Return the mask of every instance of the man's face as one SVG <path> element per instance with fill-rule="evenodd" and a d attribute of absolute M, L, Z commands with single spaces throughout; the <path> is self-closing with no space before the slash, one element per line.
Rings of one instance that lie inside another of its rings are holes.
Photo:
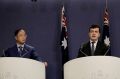
<path fill-rule="evenodd" d="M 17 43 L 22 44 L 24 44 L 26 41 L 27 36 L 25 31 L 24 30 L 20 30 L 16 37 L 15 38 L 17 42 Z"/>
<path fill-rule="evenodd" d="M 99 28 L 91 28 L 89 32 L 89 36 L 90 40 L 95 41 L 97 41 L 99 39 L 100 35 Z"/>

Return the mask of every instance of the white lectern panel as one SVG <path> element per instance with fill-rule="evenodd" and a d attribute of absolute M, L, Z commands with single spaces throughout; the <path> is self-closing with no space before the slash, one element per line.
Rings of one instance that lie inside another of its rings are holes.
<path fill-rule="evenodd" d="M 38 61 L 30 59 L 23 58 L 9 57 L 1 57 L 0 60 L 0 79 L 45 79 L 45 68 L 44 64 Z"/>
<path fill-rule="evenodd" d="M 64 79 L 120 79 L 120 58 L 109 56 L 90 56 L 86 57 L 83 57 L 71 60 L 72 61 L 67 62 L 64 66 Z"/>

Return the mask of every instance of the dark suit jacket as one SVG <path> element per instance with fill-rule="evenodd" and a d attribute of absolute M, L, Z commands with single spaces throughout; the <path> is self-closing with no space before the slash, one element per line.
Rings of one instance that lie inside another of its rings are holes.
<path fill-rule="evenodd" d="M 20 51 L 19 53 L 18 50 L 17 45 L 12 46 L 14 47 L 9 48 L 4 52 L 4 56 L 2 57 L 19 57 L 27 58 L 34 59 L 40 61 L 41 61 L 41 59 L 37 53 L 35 52 L 35 48 L 26 44 L 25 43 L 23 50 L 23 54 L 22 52 L 21 57 L 20 55 Z"/>
<path fill-rule="evenodd" d="M 100 56 L 101 54 L 101 56 L 106 54 L 107 55 L 111 55 L 109 49 L 110 48 L 103 43 L 99 41 L 98 41 L 95 52 L 94 51 L 94 56 L 98 56 L 96 55 Z M 83 57 L 87 55 L 88 56 L 92 56 L 91 53 L 91 51 L 90 42 L 83 44 L 82 49 L 81 46 L 78 53 L 78 57 Z"/>

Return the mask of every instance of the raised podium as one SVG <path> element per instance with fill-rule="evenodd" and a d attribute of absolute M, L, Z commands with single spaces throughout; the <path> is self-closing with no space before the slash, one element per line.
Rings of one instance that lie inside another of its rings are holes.
<path fill-rule="evenodd" d="M 45 79 L 45 65 L 41 62 L 35 60 L 23 58 L 9 57 L 1 57 L 0 60 L 0 79 Z"/>
<path fill-rule="evenodd" d="M 64 79 L 120 79 L 120 58 L 109 56 L 90 56 L 86 57 L 83 57 L 75 59 L 72 60 L 67 62 L 64 66 Z"/>

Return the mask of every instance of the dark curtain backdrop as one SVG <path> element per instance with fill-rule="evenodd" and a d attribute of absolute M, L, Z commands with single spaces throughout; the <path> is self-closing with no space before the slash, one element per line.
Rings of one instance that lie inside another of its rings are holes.
<path fill-rule="evenodd" d="M 30 45 L 34 46 L 39 54 L 43 59 L 44 60 L 48 62 L 47 75 L 47 79 L 61 79 L 61 68 L 62 70 L 61 63 L 62 65 L 61 60 L 60 41 L 60 12 L 61 4 L 64 1 L 68 22 L 69 49 L 69 53 L 70 59 L 76 58 L 80 45 L 89 40 L 88 37 L 88 29 L 91 24 L 99 24 L 102 29 L 103 23 L 103 17 L 105 5 L 105 0 L 37 0 L 37 2 L 31 2 L 31 0 L 0 0 L 0 50 L 0 54 L 2 54 L 2 51 L 14 45 L 15 44 L 14 35 L 14 30 L 20 27 L 23 27 L 27 29 L 28 35 L 27 43 Z M 120 24 L 120 8 L 119 10 L 120 5 L 120 1 L 118 0 L 108 0 L 108 6 L 110 17 L 110 32 L 111 38 L 110 36 L 111 43 L 111 47 L 112 55 L 120 57 Z"/>

